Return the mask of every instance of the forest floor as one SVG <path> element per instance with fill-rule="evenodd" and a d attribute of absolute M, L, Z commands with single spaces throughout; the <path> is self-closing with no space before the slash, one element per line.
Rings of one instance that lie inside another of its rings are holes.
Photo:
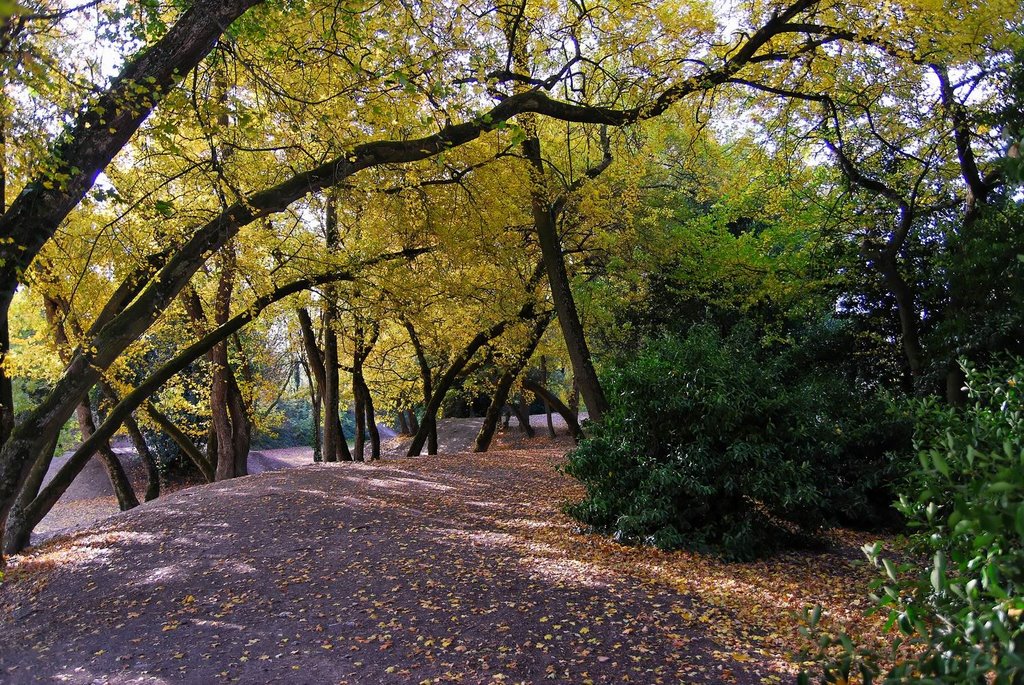
<path fill-rule="evenodd" d="M 873 625 L 862 618 L 869 571 L 856 548 L 868 538 L 843 531 L 825 549 L 787 553 L 755 564 L 725 564 L 703 555 L 627 547 L 581 530 L 559 507 L 581 493 L 576 483 L 558 472 L 565 444 L 545 437 L 530 441 L 530 449 L 503 449 L 484 455 L 463 453 L 362 464 L 308 465 L 180 491 L 70 534 L 58 536 L 14 559 L 0 591 L 0 682 L 131 683 L 215 682 L 350 683 L 516 683 L 520 682 L 747 683 L 791 682 L 799 666 L 793 654 L 801 645 L 795 617 L 806 605 L 821 603 L 832 621 L 870 632 Z"/>

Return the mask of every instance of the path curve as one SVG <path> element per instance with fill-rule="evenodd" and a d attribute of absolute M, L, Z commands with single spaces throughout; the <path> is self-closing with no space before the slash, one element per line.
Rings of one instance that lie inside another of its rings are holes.
<path fill-rule="evenodd" d="M 18 563 L 13 581 L 0 586 L 0 682 L 94 683 L 257 682 L 304 683 L 538 683 L 542 682 L 725 683 L 781 682 L 776 662 L 716 640 L 693 598 L 658 582 L 642 581 L 624 570 L 595 563 L 588 553 L 592 537 L 580 534 L 558 508 L 574 486 L 555 471 L 560 452 L 531 450 L 363 464 L 319 465 L 273 472 L 178 492 L 66 538 L 55 539 Z"/>

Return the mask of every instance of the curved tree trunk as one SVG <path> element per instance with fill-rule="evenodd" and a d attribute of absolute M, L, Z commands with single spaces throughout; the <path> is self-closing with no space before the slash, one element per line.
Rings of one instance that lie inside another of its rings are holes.
<path fill-rule="evenodd" d="M 109 440 L 104 440 L 97 447 L 95 456 L 104 467 L 121 510 L 125 511 L 138 505 L 138 501 L 131 484 L 119 460 L 110 447 Z M 78 326 L 71 316 L 70 307 L 62 300 L 47 295 L 43 297 L 47 321 L 50 326 L 61 359 L 66 363 L 70 356 L 71 345 L 66 326 L 69 322 L 73 330 L 78 330 Z M 95 432 L 95 420 L 92 413 L 92 406 L 88 395 L 84 395 L 76 408 L 75 412 L 82 441 L 88 440 Z M 79 474 L 78 468 L 73 477 Z"/>
<path fill-rule="evenodd" d="M 138 506 L 138 499 L 120 461 L 111 448 L 109 441 L 104 441 L 99 448 L 95 456 L 104 467 L 122 512 Z M 83 441 L 89 438 L 96 431 L 96 426 L 92 411 L 91 403 L 86 399 L 80 403 L 76 412 L 79 428 Z"/>
<path fill-rule="evenodd" d="M 27 528 L 23 531 L 14 531 L 15 538 L 27 540 L 31 532 L 53 507 L 79 474 L 94 454 L 92 450 L 84 450 L 80 447 L 31 501 L 24 504 L 22 524 Z M 125 477 L 124 482 L 128 485 L 122 485 L 125 489 L 121 496 L 127 497 L 129 492 L 134 500 L 134 492 Z M 97 453 L 101 450 L 107 438 L 103 438 L 94 446 Z M 91 440 L 95 427 L 88 437 L 83 435 L 83 446 Z M 39 467 L 44 460 L 38 460 L 34 470 Z M 112 461 L 121 466 L 115 456 Z M 52 444 L 57 444 L 55 439 Z M 5 539 L 7 533 L 5 528 Z"/>
<path fill-rule="evenodd" d="M 506 370 L 501 376 L 495 387 L 491 401 L 485 413 L 484 421 L 474 443 L 474 452 L 482 453 L 488 450 L 508 399 L 510 391 L 521 368 L 513 370 Z"/>
<path fill-rule="evenodd" d="M 556 395 L 552 393 L 545 387 L 526 378 L 523 382 L 524 389 L 532 392 L 561 415 L 566 423 L 570 433 L 574 438 L 578 439 L 581 434 L 577 413 L 569 406 L 561 402 Z"/>
<path fill-rule="evenodd" d="M 147 502 L 158 498 L 160 494 L 160 476 L 158 467 L 134 416 L 130 415 L 124 423 L 138 455 L 146 470 L 147 476 L 147 486 L 144 498 Z"/>
<path fill-rule="evenodd" d="M 147 444 L 144 436 L 133 414 L 129 414 L 124 420 L 124 424 L 140 461 L 146 470 L 147 482 L 144 500 L 150 501 L 160 496 L 160 476 L 157 464 Z M 115 388 L 104 378 L 99 384 L 103 399 L 111 406 L 115 406 L 120 400 Z M 97 414 L 102 424 L 105 419 L 105 411 L 101 411 Z M 101 410 L 105 407 L 101 401 L 99 406 Z"/>
<path fill-rule="evenodd" d="M 152 402 L 145 402 L 145 412 L 150 418 L 164 433 L 169 436 L 196 467 L 207 483 L 216 481 L 216 448 L 204 455 L 191 439 L 164 414 L 158 410 Z M 211 434 L 211 440 L 215 440 L 215 434 Z"/>
<path fill-rule="evenodd" d="M 500 322 L 486 331 L 479 332 L 455 359 L 446 372 L 432 389 L 432 394 L 425 408 L 423 419 L 420 423 L 420 428 L 415 435 L 407 453 L 408 457 L 419 456 L 430 432 L 436 430 L 436 417 L 446 394 L 454 384 L 460 374 L 479 349 L 506 330 L 508 322 Z"/>
<path fill-rule="evenodd" d="M 491 402 L 485 414 L 485 419 L 474 445 L 474 452 L 486 452 L 489 447 L 512 386 L 515 380 L 529 362 L 551 320 L 551 315 L 541 315 L 535 323 L 525 346 L 521 353 L 516 356 L 513 366 L 505 371 L 499 379 Z"/>
<path fill-rule="evenodd" d="M 38 496 L 44 479 L 49 468 L 57 442 L 55 437 L 45 451 L 35 462 L 23 487 L 13 505 L 7 517 L 3 531 L 3 547 L 2 552 L 9 555 L 18 553 L 25 549 L 30 543 L 32 530 L 45 515 L 36 517 L 32 517 L 29 507 Z"/>
<path fill-rule="evenodd" d="M 536 435 L 530 423 L 530 416 L 529 407 L 524 394 L 520 393 L 516 399 L 516 402 L 510 404 L 511 407 L 518 420 L 520 429 L 527 437 L 531 439 Z"/>

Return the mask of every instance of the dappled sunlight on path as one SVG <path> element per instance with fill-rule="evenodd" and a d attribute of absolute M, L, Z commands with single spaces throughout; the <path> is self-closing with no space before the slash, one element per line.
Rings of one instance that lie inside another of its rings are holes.
<path fill-rule="evenodd" d="M 816 600 L 838 608 L 863 591 L 843 554 L 793 555 L 758 564 L 724 565 L 700 556 L 631 548 L 583 532 L 559 510 L 566 498 L 577 495 L 576 485 L 556 471 L 560 453 L 534 450 L 475 455 L 455 455 L 371 464 L 327 464 L 274 472 L 179 492 L 85 531 L 51 542 L 17 561 L 12 582 L 0 588 L 0 680 L 71 682 L 327 682 L 346 683 L 497 682 L 772 683 L 792 680 L 795 629 L 788 613 Z"/>

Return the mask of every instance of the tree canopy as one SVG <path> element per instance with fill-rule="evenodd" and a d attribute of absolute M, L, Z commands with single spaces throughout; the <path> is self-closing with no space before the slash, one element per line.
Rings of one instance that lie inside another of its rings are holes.
<path fill-rule="evenodd" d="M 885 451 L 908 442 L 909 430 L 896 419 L 869 441 L 862 432 L 885 394 L 966 402 L 964 370 L 1024 352 L 1021 174 L 1024 13 L 1019 3 L 911 0 L 865 5 L 825 0 L 757 1 L 730 6 L 690 0 L 593 5 L 573 0 L 354 2 L 335 0 L 219 0 L 165 3 L 29 1 L 0 4 L 0 515 L 5 551 L 15 553 L 94 453 L 102 455 L 124 509 L 138 503 L 109 442 L 126 433 L 150 465 L 147 497 L 156 497 L 166 445 L 205 481 L 243 476 L 253 439 L 283 427 L 290 401 L 307 408 L 317 460 L 379 458 L 378 422 L 391 421 L 413 436 L 409 455 L 437 452 L 437 419 L 460 402 L 487 417 L 475 446 L 486 451 L 502 411 L 536 401 L 561 413 L 584 442 L 570 469 L 594 495 L 577 509 L 582 520 L 633 538 L 723 546 L 743 556 L 761 515 L 811 528 L 839 483 L 859 482 L 849 516 L 875 517 L 886 483 L 906 474 Z M 753 468 L 763 480 L 708 483 L 705 471 Z M 677 501 L 702 497 L 724 508 L 679 514 Z M 43 483 L 57 450 L 74 450 L 58 477 Z M 705 520 L 734 516 L 734 529 L 709 530 Z M 654 398 L 662 405 L 635 421 L 635 409 Z M 579 427 L 580 399 L 596 428 Z M 773 477 L 792 486 L 766 494 Z"/>

